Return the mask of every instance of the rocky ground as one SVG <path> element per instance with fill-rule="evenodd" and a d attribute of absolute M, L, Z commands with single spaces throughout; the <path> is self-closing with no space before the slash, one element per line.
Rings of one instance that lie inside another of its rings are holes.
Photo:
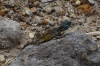
<path fill-rule="evenodd" d="M 42 44 L 38 46 L 34 46 L 30 45 L 28 46 L 18 54 L 17 58 L 12 62 L 10 66 L 100 66 L 100 52 L 96 43 L 91 37 L 81 32 L 69 32 L 71 33 L 67 33 L 63 38 L 57 39 L 55 41 L 55 39 L 48 42 L 42 43 Z"/>
<path fill-rule="evenodd" d="M 0 45 L 0 53 L 0 65 L 3 66 L 9 66 L 14 59 L 15 59 L 19 52 L 27 46 L 31 44 L 36 45 L 40 44 L 41 43 L 49 41 L 49 40 L 61 38 L 61 35 L 63 35 L 67 33 L 77 31 L 81 31 L 91 36 L 97 43 L 100 48 L 100 1 L 98 0 L 63 0 L 20 0 L 22 1 L 18 0 L 0 0 L 0 15 L 3 17 L 0 17 L 0 19 L 4 18 L 8 18 L 15 21 L 19 24 L 21 29 L 21 33 L 22 33 L 20 38 L 21 38 L 17 45 L 13 46 L 14 47 L 13 49 L 11 45 L 8 45 L 11 43 L 8 43 L 3 46 Z M 71 22 L 71 26 L 67 25 L 69 26 L 69 29 L 62 30 L 60 31 L 57 29 L 55 28 L 59 28 L 59 26 L 66 20 L 67 20 Z M 3 48 L 5 47 L 7 47 L 8 48 Z M 7 19 L 3 20 L 6 21 L 6 20 Z M 13 31 L 8 31 L 11 32 Z M 15 36 L 18 34 L 14 35 Z M 1 32 L 1 28 L 0 30 Z M 4 35 L 6 35 L 5 33 Z"/>

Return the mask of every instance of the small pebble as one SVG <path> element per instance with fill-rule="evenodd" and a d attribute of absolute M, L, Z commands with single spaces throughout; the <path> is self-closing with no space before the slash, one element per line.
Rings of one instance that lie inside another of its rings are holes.
<path fill-rule="evenodd" d="M 47 7 L 45 8 L 47 13 L 50 13 L 52 9 L 51 7 Z"/>
<path fill-rule="evenodd" d="M 100 36 L 95 37 L 98 39 L 100 39 Z"/>
<path fill-rule="evenodd" d="M 54 8 L 56 13 L 60 13 L 61 9 L 61 7 L 56 7 Z"/>
<path fill-rule="evenodd" d="M 32 9 L 33 5 L 32 3 L 28 3 L 27 5 L 30 9 L 31 7 Z"/>
<path fill-rule="evenodd" d="M 3 56 L 5 55 L 0 55 L 0 63 L 5 63 L 6 61 L 5 57 Z"/>
<path fill-rule="evenodd" d="M 97 27 L 100 27 L 100 22 L 98 22 L 96 23 Z"/>
<path fill-rule="evenodd" d="M 34 6 L 38 7 L 40 4 L 40 2 L 39 1 L 35 1 L 34 4 Z"/>
<path fill-rule="evenodd" d="M 66 20 L 66 19 L 70 21 L 71 18 L 66 16 L 63 16 L 63 19 Z"/>
<path fill-rule="evenodd" d="M 93 4 L 91 5 L 95 4 L 94 0 L 88 0 L 90 4 Z"/>
<path fill-rule="evenodd" d="M 13 60 L 13 58 L 8 58 L 5 63 L 6 64 L 10 64 Z"/>
<path fill-rule="evenodd" d="M 29 35 L 30 38 L 34 38 L 35 32 L 30 32 Z"/>
<path fill-rule="evenodd" d="M 46 19 L 46 20 L 50 25 L 54 25 L 54 21 L 49 19 Z"/>
<path fill-rule="evenodd" d="M 31 7 L 31 12 L 34 13 L 38 12 L 37 11 L 37 8 L 33 7 L 32 9 Z"/>
<path fill-rule="evenodd" d="M 33 14 L 29 8 L 25 8 L 25 14 L 29 15 L 30 16 L 34 15 Z"/>
<path fill-rule="evenodd" d="M 77 5 L 80 5 L 82 3 L 80 2 L 82 1 L 78 0 L 74 3 Z"/>
<path fill-rule="evenodd" d="M 76 18 L 76 16 L 73 12 L 70 16 L 72 18 Z"/>

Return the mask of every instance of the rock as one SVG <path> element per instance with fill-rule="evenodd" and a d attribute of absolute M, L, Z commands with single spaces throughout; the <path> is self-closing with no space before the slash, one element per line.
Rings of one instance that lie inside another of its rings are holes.
<path fill-rule="evenodd" d="M 54 7 L 54 8 L 58 14 L 59 12 L 60 14 L 61 7 Z"/>
<path fill-rule="evenodd" d="M 81 32 L 70 32 L 72 33 L 68 33 L 64 35 L 63 36 L 65 37 L 56 40 L 52 40 L 48 42 L 44 43 L 43 43 L 40 45 L 36 46 L 30 45 L 28 46 L 19 53 L 16 59 L 12 62 L 10 66 L 67 66 L 65 65 L 70 66 L 99 66 L 100 64 L 100 52 L 96 43 L 90 36 L 85 34 Z M 92 46 L 93 50 L 91 50 L 90 46 Z"/>
<path fill-rule="evenodd" d="M 39 1 L 35 1 L 34 4 L 34 6 L 38 7 L 40 4 L 40 2 Z"/>
<path fill-rule="evenodd" d="M 0 55 L 0 63 L 5 63 L 6 61 L 5 57 L 3 56 L 5 55 Z"/>
<path fill-rule="evenodd" d="M 53 20 L 47 19 L 46 20 L 50 25 L 54 25 L 55 24 Z"/>
<path fill-rule="evenodd" d="M 76 16 L 73 12 L 70 16 L 72 18 L 76 18 Z"/>
<path fill-rule="evenodd" d="M 34 13 L 38 12 L 37 11 L 37 8 L 33 7 L 32 9 L 31 7 L 31 12 Z"/>
<path fill-rule="evenodd" d="M 11 20 L 7 18 L 0 17 L 0 48 L 6 48 L 10 47 L 10 48 L 16 45 L 16 43 L 17 45 L 19 41 L 21 36 L 21 30 L 20 32 L 21 29 L 19 23 L 18 23 L 15 21 Z"/>
<path fill-rule="evenodd" d="M 26 5 L 30 8 L 32 8 L 34 5 L 35 4 L 29 3 Z"/>
<path fill-rule="evenodd" d="M 66 20 L 70 21 L 72 19 L 70 17 L 64 16 L 63 15 L 63 19 Z"/>
<path fill-rule="evenodd" d="M 94 0 L 88 0 L 90 4 L 95 4 Z"/>
<path fill-rule="evenodd" d="M 96 23 L 97 27 L 100 27 L 100 22 L 98 22 Z"/>
<path fill-rule="evenodd" d="M 30 32 L 29 35 L 30 38 L 34 38 L 35 32 Z"/>
<path fill-rule="evenodd" d="M 33 14 L 31 10 L 27 7 L 26 6 L 23 12 L 25 12 L 26 15 L 32 16 Z M 35 9 L 34 11 L 36 11 Z"/>
<path fill-rule="evenodd" d="M 80 5 L 82 3 L 80 2 L 82 1 L 78 0 L 74 3 L 77 5 Z"/>
<path fill-rule="evenodd" d="M 52 7 L 47 7 L 49 6 L 45 7 L 44 6 L 44 10 L 48 13 L 50 13 L 52 9 Z"/>
<path fill-rule="evenodd" d="M 45 3 L 43 2 L 53 1 L 51 0 L 41 0 L 41 2 Z"/>
<path fill-rule="evenodd" d="M 100 36 L 95 37 L 98 39 L 100 39 Z"/>
<path fill-rule="evenodd" d="M 10 58 L 6 59 L 6 60 L 5 64 L 8 65 L 13 61 L 13 58 Z"/>

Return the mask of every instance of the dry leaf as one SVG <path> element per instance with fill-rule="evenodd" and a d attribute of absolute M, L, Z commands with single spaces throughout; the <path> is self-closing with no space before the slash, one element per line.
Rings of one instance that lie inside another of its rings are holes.
<path fill-rule="evenodd" d="M 81 10 L 82 13 L 85 13 L 93 11 L 92 10 L 92 6 L 89 4 L 85 4 L 78 6 L 77 9 Z"/>
<path fill-rule="evenodd" d="M 5 15 L 5 10 L 3 9 L 0 10 L 0 15 L 3 16 Z"/>
<path fill-rule="evenodd" d="M 43 25 L 47 25 L 49 23 L 44 19 L 43 18 L 42 23 Z"/>
<path fill-rule="evenodd" d="M 81 0 L 81 4 L 89 4 L 88 0 Z"/>

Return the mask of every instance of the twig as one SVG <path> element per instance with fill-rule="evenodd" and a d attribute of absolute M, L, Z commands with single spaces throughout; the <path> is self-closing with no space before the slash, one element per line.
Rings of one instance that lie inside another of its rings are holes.
<path fill-rule="evenodd" d="M 95 31 L 97 32 L 92 32 L 86 33 L 87 35 L 96 36 L 100 36 L 100 31 Z"/>

